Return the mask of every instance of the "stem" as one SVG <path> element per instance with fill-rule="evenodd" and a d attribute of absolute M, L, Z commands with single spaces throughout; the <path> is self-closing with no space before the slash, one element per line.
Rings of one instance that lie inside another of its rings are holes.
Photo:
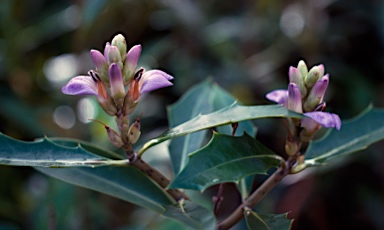
<path fill-rule="evenodd" d="M 166 189 L 170 182 L 170 180 L 168 179 L 162 174 L 157 170 L 150 165 L 148 164 L 140 158 L 136 158 L 131 161 L 130 164 L 131 165 L 137 168 L 147 175 L 148 176 L 163 188 L 177 201 L 184 199 L 189 200 L 188 196 L 179 190 L 175 189 Z"/>
<path fill-rule="evenodd" d="M 221 183 L 219 186 L 219 188 L 216 196 L 213 197 L 213 201 L 215 202 L 214 209 L 214 214 L 217 215 L 219 210 L 220 205 L 223 200 L 223 196 L 222 196 L 224 185 L 224 183 Z"/>
<path fill-rule="evenodd" d="M 282 180 L 285 176 L 289 174 L 292 167 L 296 160 L 296 156 L 292 156 L 292 157 L 278 168 L 265 182 L 246 199 L 244 201 L 232 214 L 225 219 L 219 223 L 217 229 L 221 230 L 228 229 L 234 225 L 238 222 L 243 218 L 244 208 L 251 208 L 257 204 L 260 200 Z"/>

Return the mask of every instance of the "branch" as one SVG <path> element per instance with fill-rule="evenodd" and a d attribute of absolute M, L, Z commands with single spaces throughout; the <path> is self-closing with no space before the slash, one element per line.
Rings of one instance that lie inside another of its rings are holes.
<path fill-rule="evenodd" d="M 278 168 L 265 182 L 246 199 L 244 201 L 232 214 L 225 219 L 219 223 L 217 229 L 222 230 L 230 228 L 237 223 L 244 217 L 243 213 L 245 208 L 251 208 L 257 204 L 262 198 L 280 182 L 283 178 L 289 174 L 292 167 L 296 160 L 296 157 L 292 157 Z"/>
<path fill-rule="evenodd" d="M 130 164 L 131 165 L 137 168 L 147 175 L 148 176 L 154 181 L 167 191 L 176 201 L 183 199 L 189 200 L 189 197 L 185 194 L 179 190 L 175 189 L 167 189 L 168 184 L 169 186 L 170 180 L 165 177 L 164 175 L 147 163 L 140 158 L 136 158 L 131 161 Z"/>

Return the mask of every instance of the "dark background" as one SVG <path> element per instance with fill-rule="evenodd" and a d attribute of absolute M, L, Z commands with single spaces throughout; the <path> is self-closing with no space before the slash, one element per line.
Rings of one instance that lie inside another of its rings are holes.
<path fill-rule="evenodd" d="M 379 0 L 310 0 L 306 1 L 234 0 L 225 1 L 211 0 L 85 0 L 81 1 L 15 0 L 1 0 L 0 8 L 0 131 L 15 138 L 28 141 L 44 136 L 75 137 L 109 147 L 103 127 L 96 123 L 88 123 L 87 118 L 95 118 L 109 124 L 113 121 L 96 107 L 95 100 L 63 95 L 60 89 L 73 76 L 86 73 L 92 66 L 89 55 L 89 49 L 102 49 L 118 32 L 126 36 L 128 45 L 142 44 L 143 51 L 139 64 L 146 67 L 162 69 L 174 76 L 174 86 L 151 93 L 142 99 L 138 112 L 143 112 L 143 140 L 155 136 L 167 128 L 166 106 L 174 102 L 193 85 L 210 77 L 245 104 L 268 104 L 263 95 L 276 88 L 286 88 L 288 68 L 304 58 L 309 66 L 323 63 L 330 76 L 330 84 L 326 98 L 329 111 L 339 114 L 342 119 L 352 118 L 371 103 L 382 108 L 384 104 L 384 49 L 384 2 Z M 355 156 L 340 160 L 323 170 L 312 172 L 299 181 L 287 180 L 256 209 L 277 213 L 292 211 L 289 216 L 296 219 L 295 226 L 299 229 L 382 229 L 384 225 L 384 193 L 383 144 L 379 143 Z M 115 199 L 51 179 L 29 168 L 0 166 L 0 225 L 24 229 L 45 229 L 53 220 L 59 229 L 159 229 L 166 226 L 161 218 L 151 212 L 147 212 Z M 257 121 L 259 129 L 257 138 L 278 153 L 282 153 L 285 131 L 279 120 Z M 227 201 L 231 199 L 232 193 L 228 193 Z"/>

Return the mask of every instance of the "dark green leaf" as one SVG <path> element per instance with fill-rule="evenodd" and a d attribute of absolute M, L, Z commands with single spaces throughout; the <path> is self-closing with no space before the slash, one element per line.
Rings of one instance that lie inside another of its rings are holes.
<path fill-rule="evenodd" d="M 168 117 L 171 129 L 201 114 L 206 114 L 223 108 L 232 104 L 237 100 L 228 93 L 210 80 L 206 80 L 187 91 L 179 101 L 168 108 Z M 169 146 L 171 158 L 175 174 L 179 173 L 184 168 L 188 161 L 188 154 L 202 147 L 205 138 L 207 133 L 207 129 L 184 136 L 176 138 L 172 140 L 170 146 Z M 255 133 L 255 128 L 251 122 L 248 121 L 239 123 L 236 135 L 242 135 L 244 131 L 253 136 Z M 224 133 L 230 135 L 232 132 L 232 128 L 229 124 L 228 126 L 221 126 L 216 129 L 221 133 Z"/>
<path fill-rule="evenodd" d="M 55 143 L 46 138 L 33 142 L 25 142 L 13 139 L 2 134 L 0 134 L 0 164 L 19 166 L 29 166 L 52 167 L 77 167 L 81 166 L 88 167 L 93 167 L 109 165 L 126 165 L 128 160 L 113 160 L 100 156 L 94 154 L 86 150 L 79 145 L 75 147 L 62 146 Z"/>
<path fill-rule="evenodd" d="M 104 193 L 132 203 L 144 207 L 151 209 L 157 212 L 163 213 L 165 210 L 165 205 L 170 205 L 173 201 L 164 190 L 140 171 L 132 166 L 122 167 L 117 167 L 105 166 L 107 167 L 89 168 L 67 168 L 63 169 L 35 167 L 35 169 L 48 175 L 69 183 Z"/>
<path fill-rule="evenodd" d="M 243 106 L 236 104 L 232 104 L 232 105 L 215 112 L 208 114 L 204 115 L 200 115 L 184 123 L 173 128 L 167 132 L 157 138 L 153 139 L 145 144 L 139 151 L 139 154 L 141 154 L 147 149 L 157 144 L 169 139 L 181 136 L 201 130 L 248 120 L 272 117 L 292 117 L 301 118 L 304 116 L 288 110 L 282 106 L 278 105 L 248 106 Z"/>
<path fill-rule="evenodd" d="M 196 86 L 187 91 L 180 100 L 168 108 L 168 116 L 169 124 L 171 128 L 176 126 L 193 118 L 202 113 L 208 113 L 212 111 L 212 107 L 209 99 L 212 95 L 212 83 L 209 81 L 204 81 L 203 83 Z M 202 146 L 204 138 L 208 130 L 202 130 L 202 131 L 189 134 L 185 136 L 173 139 L 169 147 L 171 159 L 175 175 L 178 173 L 184 168 L 188 161 L 188 154 L 198 149 Z"/>
<path fill-rule="evenodd" d="M 216 225 L 214 213 L 203 207 L 191 202 L 187 200 L 180 204 L 176 204 L 168 206 L 167 205 L 167 209 L 163 215 L 179 220 L 186 224 L 194 229 L 201 229 L 210 230 L 210 229 L 214 230 Z"/>
<path fill-rule="evenodd" d="M 246 210 L 245 209 L 244 214 L 248 229 L 251 230 L 289 230 L 293 221 L 294 220 L 291 220 L 287 219 L 287 213 L 283 214 L 261 214 L 254 212 L 250 210 Z"/>
<path fill-rule="evenodd" d="M 209 144 L 203 148 L 191 154 L 188 164 L 180 174 L 179 173 L 169 187 L 174 188 L 180 188 L 193 189 L 202 191 L 209 186 L 226 182 L 237 182 L 243 177 L 254 174 L 265 174 L 269 168 L 278 166 L 283 159 L 264 146 L 256 140 L 245 134 L 241 137 L 228 136 L 215 133 Z"/>
<path fill-rule="evenodd" d="M 338 131 L 334 129 L 328 131 L 328 133 L 321 139 L 311 143 L 305 155 L 306 157 L 306 164 L 310 166 L 320 164 L 327 162 L 333 158 L 339 156 L 355 152 L 366 148 L 371 144 L 384 139 L 384 109 L 373 108 L 370 106 L 358 116 L 349 121 L 343 122 L 341 129 Z"/>

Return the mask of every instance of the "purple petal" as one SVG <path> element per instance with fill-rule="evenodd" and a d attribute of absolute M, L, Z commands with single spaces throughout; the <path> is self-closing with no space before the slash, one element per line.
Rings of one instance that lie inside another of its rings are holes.
<path fill-rule="evenodd" d="M 287 108 L 290 110 L 300 113 L 302 113 L 302 102 L 301 93 L 299 87 L 294 83 L 290 83 L 288 86 L 288 95 Z"/>
<path fill-rule="evenodd" d="M 120 52 L 118 48 L 119 47 L 114 46 L 110 46 L 109 48 L 108 57 L 107 59 L 109 63 L 119 63 L 121 61 L 121 57 Z"/>
<path fill-rule="evenodd" d="M 114 98 L 116 94 L 117 95 L 120 94 L 120 96 L 124 97 L 125 91 L 124 85 L 123 82 L 122 73 L 120 68 L 117 63 L 113 63 L 110 65 L 109 72 L 110 81 L 111 89 L 111 93 Z"/>
<path fill-rule="evenodd" d="M 325 112 L 307 112 L 309 113 L 305 113 L 306 116 L 311 118 L 323 126 L 327 128 L 334 128 L 334 127 L 338 130 L 340 130 L 341 126 L 341 121 L 338 115 Z"/>
<path fill-rule="evenodd" d="M 303 82 L 303 78 L 301 73 L 299 69 L 291 66 L 289 69 L 289 74 L 288 72 L 289 77 L 289 80 L 290 82 L 298 84 L 299 82 Z"/>
<path fill-rule="evenodd" d="M 173 80 L 173 77 L 164 72 L 160 70 L 149 70 L 151 71 L 144 72 L 144 73 L 141 78 L 140 83 L 140 92 L 141 94 L 145 93 L 161 88 L 170 86 L 174 85 L 168 80 Z"/>
<path fill-rule="evenodd" d="M 106 60 L 108 60 L 108 56 L 109 52 L 111 46 L 109 42 L 107 42 L 104 49 L 104 56 Z"/>
<path fill-rule="evenodd" d="M 329 76 L 328 74 L 324 76 L 319 80 L 319 81 L 315 83 L 308 96 L 305 102 L 304 107 L 304 111 L 314 111 L 317 106 L 322 102 L 326 91 L 328 86 L 329 80 Z"/>
<path fill-rule="evenodd" d="M 73 95 L 98 95 L 97 88 L 95 81 L 89 76 L 78 76 L 73 78 L 66 84 L 66 85 L 62 87 L 62 91 L 64 94 Z"/>
<path fill-rule="evenodd" d="M 135 45 L 129 50 L 126 56 L 126 59 L 125 64 L 128 65 L 128 71 L 130 72 L 134 72 L 136 69 L 139 57 L 140 57 L 141 51 L 142 50 L 141 45 Z"/>
<path fill-rule="evenodd" d="M 106 59 L 100 51 L 92 49 L 90 52 L 90 54 L 92 61 L 94 64 L 96 68 L 96 70 L 100 70 L 101 69 L 108 64 Z"/>
<path fill-rule="evenodd" d="M 288 91 L 286 90 L 275 90 L 271 92 L 269 92 L 266 96 L 266 98 L 269 100 L 285 106 L 286 103 L 288 98 Z"/>

